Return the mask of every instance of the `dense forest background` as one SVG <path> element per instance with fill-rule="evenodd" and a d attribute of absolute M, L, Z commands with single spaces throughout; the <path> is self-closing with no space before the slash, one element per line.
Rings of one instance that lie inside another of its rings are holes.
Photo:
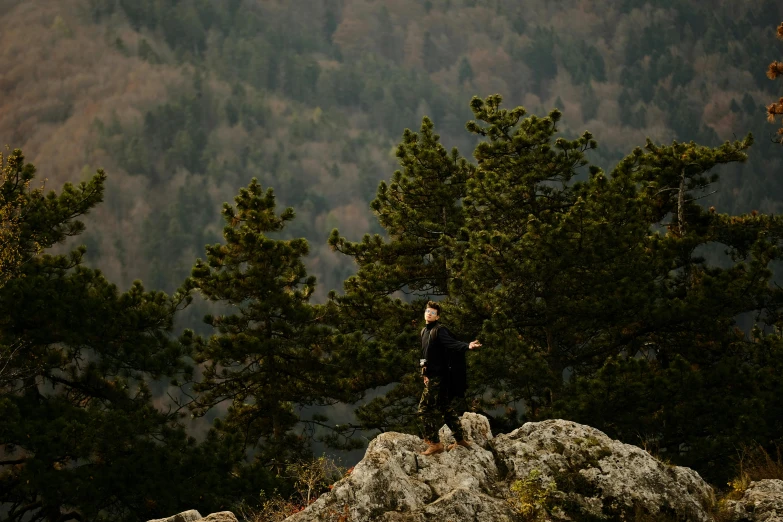
<path fill-rule="evenodd" d="M 35 263 L 28 282 L 7 286 L 1 348 L 27 338 L 26 308 L 15 297 L 30 295 L 31 310 L 43 311 L 49 295 L 46 284 L 65 277 L 85 283 L 70 313 L 95 310 L 89 329 L 71 334 L 67 313 L 53 315 L 52 338 L 30 340 L 60 355 L 41 357 L 1 384 L 0 413 L 15 415 L 1 440 L 24 440 L 23 413 L 35 401 L 32 374 L 49 381 L 74 412 L 91 411 L 90 400 L 112 402 L 94 443 L 118 437 L 117 447 L 109 448 L 122 466 L 136 466 L 133 453 L 125 453 L 136 435 L 150 444 L 132 450 L 157 456 L 134 471 L 141 476 L 168 465 L 187 477 L 169 497 L 151 499 L 157 487 L 152 481 L 135 498 L 117 500 L 114 490 L 103 505 L 74 485 L 72 505 L 94 508 L 93 516 L 153 517 L 172 506 L 200 502 L 213 508 L 260 491 L 293 493 L 296 481 L 279 475 L 294 460 L 308 454 L 310 441 L 291 428 L 304 418 L 347 420 L 357 400 L 376 385 L 403 384 L 359 414 L 366 428 L 407 427 L 418 382 L 406 377 L 407 356 L 395 355 L 396 344 L 416 345 L 406 305 L 383 299 L 426 280 L 412 298 L 453 297 L 454 323 L 489 337 L 505 329 L 536 337 L 511 314 L 488 326 L 482 314 L 507 302 L 518 312 L 536 299 L 491 294 L 501 285 L 467 264 L 475 288 L 464 291 L 436 275 L 416 273 L 416 258 L 453 260 L 465 247 L 431 241 L 424 256 L 404 252 L 399 275 L 387 251 L 368 244 L 350 244 L 367 233 L 387 234 L 417 226 L 378 186 L 402 165 L 407 179 L 424 179 L 418 169 L 440 151 L 430 121 L 446 149 L 457 147 L 470 164 L 428 163 L 429 170 L 460 181 L 437 193 L 460 208 L 466 193 L 453 189 L 475 173 L 476 162 L 501 177 L 505 171 L 488 160 L 487 147 L 504 150 L 500 134 L 485 133 L 465 121 L 477 118 L 489 127 L 518 124 L 488 97 L 485 105 L 469 105 L 472 96 L 502 94 L 504 107 L 524 106 L 530 115 L 550 116 L 530 123 L 544 146 L 555 133 L 576 140 L 558 145 L 556 176 L 530 182 L 553 199 L 598 196 L 607 173 L 647 139 L 663 145 L 694 141 L 708 149 L 680 145 L 649 150 L 620 164 L 615 193 L 632 202 L 634 185 L 648 166 L 661 192 L 685 194 L 685 168 L 696 163 L 704 170 L 689 176 L 691 223 L 716 222 L 725 237 L 696 226 L 688 239 L 679 220 L 658 258 L 639 248 L 635 238 L 605 243 L 607 252 L 626 241 L 639 256 L 624 281 L 646 281 L 659 268 L 665 294 L 658 300 L 693 313 L 692 324 L 649 328 L 675 345 L 678 357 L 632 368 L 588 353 L 581 361 L 586 380 L 572 382 L 559 404 L 551 391 L 564 383 L 534 383 L 535 393 L 520 391 L 552 357 L 536 359 L 535 348 L 511 346 L 505 354 L 512 363 L 478 367 L 472 393 L 501 392 L 484 406 L 507 407 L 506 428 L 522 419 L 512 405 L 550 394 L 541 414 L 607 423 L 599 426 L 613 435 L 632 439 L 635 422 L 648 414 L 655 433 L 656 412 L 639 411 L 620 420 L 602 410 L 602 396 L 627 397 L 625 387 L 607 391 L 599 386 L 621 374 L 628 382 L 669 382 L 674 370 L 693 376 L 692 387 L 679 389 L 665 399 L 675 406 L 696 397 L 674 416 L 697 433 L 667 433 L 661 439 L 678 448 L 687 437 L 709 441 L 682 462 L 705 468 L 753 431 L 737 431 L 736 437 L 714 442 L 709 434 L 727 406 L 712 405 L 718 389 L 743 389 L 732 413 L 758 412 L 758 434 L 777 433 L 779 293 L 766 286 L 780 234 L 781 149 L 764 107 L 779 98 L 780 86 L 765 75 L 769 62 L 780 56 L 774 28 L 783 19 L 783 5 L 761 0 L 750 5 L 716 2 L 537 0 L 0 0 L 0 144 L 20 149 L 35 166 L 32 189 L 43 184 L 48 191 L 72 181 L 90 194 L 73 211 L 74 192 L 35 205 L 52 206 L 41 223 L 59 224 L 21 249 L 35 258 L 43 247 L 62 255 L 83 244 L 87 249 Z M 227 388 L 219 373 L 251 323 L 277 320 L 284 337 L 275 347 L 302 363 L 301 373 L 276 390 L 274 380 Z M 279 295 L 269 291 L 282 314 L 271 319 L 259 296 L 277 281 L 245 279 L 240 270 L 259 235 L 277 240 L 282 277 L 292 279 Z M 563 344 L 592 348 L 582 335 L 594 321 L 587 313 L 606 300 L 561 309 L 569 321 L 553 335 Z M 473 254 L 481 250 L 481 230 L 516 237 L 521 225 L 495 224 L 491 216 L 455 213 L 447 228 L 472 227 Z M 188 379 L 195 361 L 202 394 L 190 407 L 205 419 L 190 425 L 166 408 L 181 398 L 176 378 Z M 14 484 L 14 509 L 30 509 L 42 520 L 68 511 L 57 488 L 60 505 L 36 507 L 38 490 Z M 624 316 L 622 306 L 603 314 L 617 320 L 605 327 L 617 339 L 605 342 L 614 351 L 640 322 Z M 653 218 L 628 234 L 661 226 L 678 203 L 647 194 Z M 504 275 L 529 284 L 552 264 L 531 254 L 530 265 Z M 255 316 L 206 316 L 231 304 L 259 301 Z M 37 445 L 64 427 L 44 421 L 57 407 L 42 407 Z M 611 215 L 620 231 L 624 206 L 588 209 L 597 221 Z M 383 322 L 353 313 L 369 302 L 387 313 Z M 753 369 L 733 383 L 724 377 L 739 359 Z M 621 262 L 591 274 L 599 283 L 626 269 Z M 765 383 L 769 408 L 758 408 L 752 383 Z M 0 454 L 8 467 L 26 462 L 11 445 Z M 704 269 L 704 280 L 691 276 L 706 256 L 726 270 Z M 682 186 L 660 174 L 683 161 Z M 579 367 L 567 352 L 558 361 L 556 382 L 565 370 Z M 81 351 L 104 372 L 99 379 L 83 368 Z M 74 238 L 65 224 L 78 215 L 86 230 Z M 547 192 L 559 182 L 591 181 L 581 188 Z M 241 467 L 242 458 L 256 440 L 255 467 Z M 223 233 L 239 222 L 252 224 L 253 234 Z M 567 305 L 580 278 L 558 288 Z M 715 255 L 714 242 L 732 244 L 731 256 Z M 669 281 L 665 261 L 687 275 Z M 69 454 L 47 467 L 71 470 Z M 710 186 L 709 169 L 720 172 L 720 185 Z M 323 351 L 298 360 L 302 346 Z M 708 412 L 703 423 L 690 422 L 694 412 Z M 226 399 L 245 405 L 226 413 Z M 732 281 L 748 282 L 746 290 L 730 289 Z M 403 130 L 421 128 L 421 142 Z M 342 283 L 359 271 L 353 290 Z M 376 346 L 362 344 L 362 337 L 381 339 Z M 720 329 L 708 314 L 720 309 Z M 324 359 L 336 370 L 324 377 Z M 197 337 L 219 331 L 224 339 Z M 112 323 L 111 333 L 103 334 L 101 324 Z M 290 405 L 309 405 L 304 415 Z M 492 208 L 491 198 L 474 209 Z"/>
<path fill-rule="evenodd" d="M 565 113 L 561 129 L 567 135 L 590 130 L 600 142 L 590 161 L 607 168 L 647 137 L 665 143 L 675 139 L 715 145 L 753 130 L 758 139 L 748 163 L 726 174 L 715 204 L 722 211 L 780 212 L 779 154 L 767 138 L 774 130 L 764 119 L 764 105 L 775 98 L 775 84 L 763 74 L 775 50 L 772 30 L 783 9 L 771 0 L 740 6 L 733 2 L 568 1 L 564 3 L 454 0 L 408 1 L 172 1 L 79 0 L 26 2 L 0 1 L 4 29 L 1 34 L 0 131 L 4 144 L 22 148 L 53 188 L 104 167 L 108 174 L 106 202 L 87 218 L 87 232 L 77 239 L 88 247 L 87 262 L 124 287 L 138 277 L 151 287 L 172 292 L 188 274 L 193 259 L 220 236 L 220 207 L 254 176 L 275 190 L 281 206 L 294 206 L 298 216 L 285 233 L 307 238 L 312 247 L 306 266 L 319 280 L 315 298 L 320 301 L 354 271 L 352 264 L 329 250 L 325 240 L 334 226 L 350 238 L 379 230 L 368 206 L 379 181 L 388 178 L 395 167 L 394 147 L 405 127 L 417 129 L 424 114 L 433 120 L 446 146 L 469 150 L 476 143 L 464 130 L 470 96 L 502 93 L 508 105 L 522 105 L 537 115 L 557 107 Z"/>

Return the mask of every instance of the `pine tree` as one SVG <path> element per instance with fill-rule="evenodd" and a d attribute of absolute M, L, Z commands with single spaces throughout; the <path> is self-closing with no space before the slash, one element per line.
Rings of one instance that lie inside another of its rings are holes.
<path fill-rule="evenodd" d="M 474 102 L 474 111 L 485 126 L 471 123 L 469 128 L 490 139 L 477 147 L 478 174 L 469 184 L 466 199 L 466 226 L 471 238 L 463 254 L 462 287 L 451 294 L 473 319 L 484 318 L 485 346 L 476 374 L 496 401 L 525 400 L 528 418 L 562 416 L 586 422 L 631 443 L 641 430 L 679 461 L 715 478 L 725 478 L 732 447 L 763 434 L 769 441 L 780 427 L 775 404 L 759 403 L 753 426 L 742 423 L 748 404 L 780 392 L 780 382 L 766 379 L 766 390 L 758 384 L 770 368 L 759 364 L 759 348 L 738 329 L 736 316 L 754 312 L 762 330 L 776 326 L 782 294 L 770 282 L 769 264 L 777 258 L 783 223 L 779 217 L 759 215 L 727 216 L 705 209 L 698 202 L 719 179 L 711 170 L 722 164 L 745 160 L 752 138 L 711 148 L 683 142 L 661 147 L 650 142 L 618 164 L 609 178 L 594 167 L 586 182 L 568 183 L 583 160 L 581 152 L 594 145 L 588 133 L 572 143 L 558 138 L 544 156 L 557 116 L 522 120 L 494 104 Z M 707 262 L 701 252 L 718 244 L 726 246 L 733 262 L 725 266 Z M 766 346 L 777 346 L 781 339 L 771 334 Z M 711 396 L 723 398 L 708 407 Z M 642 366 L 635 358 L 646 358 L 650 362 Z M 730 424 L 736 428 L 721 432 L 721 427 Z"/>
<path fill-rule="evenodd" d="M 316 284 L 315 278 L 307 275 L 302 259 L 310 249 L 305 239 L 273 239 L 295 215 L 291 207 L 275 215 L 275 198 L 272 189 L 264 190 L 254 178 L 235 198 L 235 207 L 225 203 L 222 211 L 226 224 L 223 233 L 225 243 L 206 246 L 207 259 L 197 261 L 185 287 L 198 290 L 206 299 L 225 305 L 226 314 L 205 316 L 204 321 L 218 332 L 205 339 L 187 330 L 182 339 L 194 348 L 196 361 L 203 364 L 202 378 L 193 385 L 196 395 L 191 407 L 195 415 L 202 416 L 224 400 L 231 404 L 225 419 L 216 426 L 220 432 L 241 434 L 244 446 L 255 450 L 257 466 L 279 469 L 307 454 L 307 439 L 294 429 L 303 422 L 311 427 L 323 424 L 323 419 L 301 419 L 295 408 L 305 405 L 321 405 L 354 401 L 352 377 L 358 372 L 350 342 L 325 324 L 326 307 L 310 305 L 309 301 Z"/>
<path fill-rule="evenodd" d="M 593 167 L 586 182 L 569 182 L 576 169 L 584 164 L 583 151 L 595 145 L 588 133 L 576 141 L 556 139 L 549 150 L 558 117 L 520 119 L 519 112 L 499 110 L 496 98 L 484 103 L 474 99 L 474 112 L 483 125 L 471 123 L 469 129 L 489 139 L 477 147 L 478 175 L 469 182 L 465 199 L 468 246 L 455 257 L 464 261 L 451 296 L 473 321 L 484 319 L 485 350 L 474 372 L 498 404 L 521 398 L 528 406 L 527 419 L 554 415 L 581 420 L 632 443 L 642 428 L 676 459 L 714 477 L 725 477 L 727 459 L 735 445 L 764 433 L 769 441 L 779 427 L 774 404 L 760 404 L 753 427 L 739 422 L 757 396 L 759 377 L 770 370 L 759 364 L 759 348 L 739 330 L 735 317 L 754 312 L 763 331 L 777 325 L 781 294 L 770 282 L 769 264 L 778 258 L 783 220 L 765 215 L 726 216 L 704 208 L 698 203 L 719 179 L 712 170 L 721 164 L 744 161 L 752 138 L 711 148 L 683 142 L 661 147 L 650 142 L 618 164 L 609 177 Z M 724 244 L 733 262 L 718 265 L 705 261 L 702 251 Z M 738 427 L 716 438 L 709 430 L 731 423 Z M 762 396 L 778 394 L 780 383 L 768 381 Z M 587 397 L 604 406 L 599 415 L 587 405 Z M 632 358 L 649 358 L 649 365 L 640 368 Z M 711 397 L 725 397 L 714 406 L 705 407 Z M 780 338 L 772 334 L 766 345 L 777 346 Z M 585 392 L 585 382 L 594 386 L 595 396 Z M 725 375 L 733 367 L 737 374 Z"/>
<path fill-rule="evenodd" d="M 423 64 L 426 71 L 431 73 L 441 69 L 443 60 L 440 54 L 438 48 L 434 42 L 430 32 L 426 31 L 424 34 L 422 49 Z"/>
<path fill-rule="evenodd" d="M 40 196 L 40 189 L 30 194 L 30 183 L 34 176 L 34 170 L 31 164 L 25 165 L 23 156 L 20 149 L 16 149 L 6 157 L 0 152 L 0 286 L 13 277 L 17 275 L 21 266 L 40 252 L 41 247 L 34 232 L 30 230 L 25 230 L 25 217 L 26 205 L 31 196 Z"/>
<path fill-rule="evenodd" d="M 627 442 L 638 443 L 640 432 L 666 450 L 673 461 L 690 465 L 714 479 L 724 479 L 731 471 L 727 456 L 737 444 L 762 436 L 772 441 L 781 427 L 778 406 L 771 398 L 783 391 L 772 360 L 782 344 L 778 331 L 783 293 L 770 283 L 770 263 L 778 259 L 783 230 L 781 218 L 754 213 L 742 216 L 722 215 L 699 204 L 719 180 L 713 169 L 724 164 L 744 161 L 753 137 L 713 148 L 678 142 L 665 146 L 648 142 L 619 163 L 610 175 L 588 164 L 586 153 L 597 146 L 589 131 L 573 141 L 557 136 L 560 113 L 527 117 L 523 108 L 502 109 L 499 95 L 470 102 L 475 118 L 466 128 L 482 139 L 474 151 L 477 166 L 430 161 L 439 145 L 422 146 L 407 132 L 398 156 L 411 160 L 410 174 L 396 173 L 391 191 L 383 183 L 373 207 L 390 237 L 387 242 L 376 236 L 355 245 L 333 236 L 330 243 L 357 259 L 359 274 L 346 283 L 346 295 L 335 299 L 347 325 L 364 325 L 362 333 L 378 353 L 379 368 L 416 352 L 416 335 L 398 335 L 398 348 L 388 341 L 419 314 L 421 301 L 396 302 L 389 296 L 403 288 L 444 296 L 444 314 L 457 332 L 478 333 L 485 347 L 469 360 L 470 395 L 476 408 L 506 407 L 512 416 L 491 421 L 511 423 L 560 416 L 591 424 Z M 413 359 L 388 377 L 401 385 L 359 410 L 359 418 L 375 428 L 406 424 L 414 413 L 418 384 Z M 434 215 L 444 194 L 454 212 L 456 230 L 434 228 Z M 427 191 L 422 181 L 452 172 L 460 172 L 461 190 L 432 183 Z M 735 318 L 753 312 L 760 327 L 751 339 L 744 334 Z M 708 262 L 703 253 L 727 248 L 724 260 Z M 429 252 L 442 259 L 439 269 L 427 275 Z M 753 423 L 744 423 L 749 405 L 754 404 Z M 512 409 L 522 402 L 525 414 L 519 420 Z M 711 430 L 734 426 L 717 437 Z M 361 323 L 362 312 L 373 320 Z"/>
<path fill-rule="evenodd" d="M 358 273 L 344 282 L 344 295 L 330 294 L 331 301 L 340 312 L 331 316 L 337 328 L 344 332 L 357 332 L 367 341 L 361 357 L 368 362 L 366 376 L 373 387 L 401 381 L 400 386 L 387 396 L 358 409 L 357 414 L 365 425 L 385 429 L 412 425 L 411 407 L 418 399 L 420 380 L 410 373 L 418 361 L 418 328 L 424 303 L 431 297 L 448 296 L 450 281 L 454 276 L 449 265 L 454 252 L 449 242 L 458 238 L 464 222 L 464 213 L 460 203 L 473 168 L 454 148 L 450 153 L 440 142 L 431 120 L 425 117 L 418 133 L 406 129 L 396 154 L 402 169 L 395 171 L 390 185 L 382 181 L 371 207 L 389 237 L 365 235 L 361 242 L 349 242 L 335 229 L 328 240 L 331 248 L 353 258 L 358 266 Z"/>
<path fill-rule="evenodd" d="M 464 85 L 466 81 L 471 83 L 474 77 L 474 73 L 470 63 L 467 58 L 463 56 L 460 62 L 458 72 L 458 81 L 460 85 Z"/>
<path fill-rule="evenodd" d="M 638 150 L 620 163 L 613 173 L 613 184 L 629 180 L 637 187 L 637 203 L 650 231 L 640 261 L 651 268 L 644 280 L 625 288 L 628 293 L 645 288 L 638 304 L 629 306 L 635 313 L 618 322 L 614 353 L 607 355 L 604 368 L 594 375 L 575 373 L 571 388 L 564 391 L 564 407 L 555 407 L 553 413 L 580 417 L 596 397 L 587 391 L 598 380 L 605 389 L 608 377 L 615 383 L 611 392 L 600 395 L 605 406 L 600 416 L 590 418 L 592 423 L 626 440 L 645 432 L 677 462 L 694 467 L 714 480 L 725 480 L 728 470 L 726 462 L 738 444 L 775 438 L 781 427 L 775 403 L 765 401 L 781 391 L 779 381 L 765 377 L 774 369 L 769 364 L 770 350 L 777 350 L 781 339 L 776 333 L 782 294 L 771 282 L 770 264 L 777 259 L 783 220 L 755 212 L 742 216 L 721 215 L 696 203 L 718 178 L 711 170 L 720 164 L 746 160 L 744 150 L 752 143 L 750 137 L 742 142 L 728 143 L 715 149 L 676 142 L 667 147 L 647 143 L 646 152 Z M 750 313 L 755 316 L 759 329 L 752 337 L 740 330 L 736 317 Z M 720 245 L 727 255 L 720 264 L 706 261 L 703 253 Z M 753 404 L 754 421 L 747 422 L 749 405 Z M 628 357 L 644 357 L 650 362 L 628 361 Z M 623 394 L 624 398 L 611 405 L 611 396 Z M 629 386 L 617 386 L 618 379 Z"/>
<path fill-rule="evenodd" d="M 596 118 L 598 114 L 598 108 L 600 101 L 593 88 L 592 83 L 588 81 L 583 90 L 583 94 L 581 99 L 582 115 L 582 119 L 586 122 Z"/>
<path fill-rule="evenodd" d="M 742 104 L 743 109 L 747 114 L 752 115 L 757 112 L 758 112 L 759 108 L 756 103 L 753 97 L 750 93 L 746 93 L 743 97 Z"/>
<path fill-rule="evenodd" d="M 467 130 L 487 139 L 477 146 L 473 156 L 478 160 L 477 175 L 469 181 L 465 199 L 467 242 L 460 245 L 455 259 L 462 260 L 457 270 L 461 275 L 452 285 L 462 323 L 476 330 L 485 323 L 485 346 L 478 367 L 473 370 L 477 381 L 494 393 L 489 405 L 510 405 L 524 398 L 532 412 L 557 387 L 562 373 L 570 364 L 558 356 L 557 338 L 559 329 L 579 331 L 588 338 L 593 315 L 608 313 L 593 302 L 574 301 L 575 296 L 588 295 L 610 275 L 603 271 L 581 273 L 584 267 L 597 265 L 608 242 L 628 239 L 616 237 L 609 222 L 570 244 L 569 239 L 586 232 L 585 226 L 598 217 L 584 184 L 570 184 L 579 169 L 586 165 L 585 151 L 597 145 L 588 132 L 576 140 L 554 139 L 561 114 L 556 109 L 545 118 L 526 117 L 523 107 L 500 109 L 501 96 L 493 96 L 483 100 L 474 97 L 471 106 L 476 120 L 468 123 Z M 592 169 L 593 178 L 597 184 L 604 174 L 598 169 Z"/>
<path fill-rule="evenodd" d="M 8 280 L 0 290 L 0 504 L 7 520 L 132 520 L 154 518 L 200 504 L 203 509 L 214 509 L 226 502 L 234 485 L 231 473 L 243 456 L 240 448 L 213 436 L 200 448 L 185 433 L 175 411 L 162 412 L 153 407 L 150 380 L 189 375 L 183 348 L 170 334 L 175 313 L 190 301 L 187 293 L 146 292 L 138 280 L 127 292 L 121 292 L 97 270 L 83 267 L 84 246 L 63 255 L 51 255 L 45 250 L 85 230 L 79 218 L 102 200 L 105 175 L 101 170 L 88 181 L 75 186 L 67 183 L 60 194 L 26 189 L 36 171 L 16 149 L 7 160 L 2 195 L 4 202 L 22 201 L 15 216 L 18 234 L 2 245 L 4 254 L 11 248 L 13 258 L 23 261 L 4 273 Z"/>

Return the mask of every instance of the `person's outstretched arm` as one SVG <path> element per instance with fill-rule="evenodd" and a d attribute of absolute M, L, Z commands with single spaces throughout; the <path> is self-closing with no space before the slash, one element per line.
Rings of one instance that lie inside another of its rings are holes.
<path fill-rule="evenodd" d="M 454 338 L 446 327 L 441 327 L 437 334 L 442 346 L 449 351 L 458 352 L 466 352 L 469 348 L 469 344 L 458 340 Z"/>
<path fill-rule="evenodd" d="M 454 338 L 446 327 L 441 327 L 438 332 L 438 336 L 440 337 L 442 345 L 446 350 L 458 352 L 464 352 L 468 350 L 473 350 L 483 345 L 477 340 L 475 340 L 470 343 L 465 343 Z"/>

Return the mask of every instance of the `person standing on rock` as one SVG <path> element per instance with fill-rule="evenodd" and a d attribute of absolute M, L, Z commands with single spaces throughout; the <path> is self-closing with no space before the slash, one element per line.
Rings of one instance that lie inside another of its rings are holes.
<path fill-rule="evenodd" d="M 459 445 L 469 448 L 469 444 L 465 439 L 458 417 L 465 411 L 465 393 L 467 386 L 467 373 L 465 355 L 466 351 L 475 349 L 481 346 L 478 340 L 467 343 L 456 340 L 445 326 L 439 322 L 441 309 L 439 303 L 428 301 L 424 315 L 426 325 L 421 332 L 422 354 L 420 365 L 425 387 L 419 405 L 418 412 L 423 426 L 424 438 L 429 447 L 421 455 L 432 455 L 444 451 L 444 446 L 439 440 L 439 427 L 445 422 L 451 430 L 456 442 L 448 447 L 449 451 Z"/>

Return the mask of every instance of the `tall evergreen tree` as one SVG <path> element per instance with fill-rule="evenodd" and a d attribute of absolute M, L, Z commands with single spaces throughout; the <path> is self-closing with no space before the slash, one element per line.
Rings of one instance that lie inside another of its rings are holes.
<path fill-rule="evenodd" d="M 323 424 L 323 418 L 302 419 L 296 409 L 302 406 L 322 405 L 354 401 L 352 376 L 358 369 L 352 353 L 350 340 L 339 335 L 325 323 L 326 307 L 309 304 L 317 280 L 307 275 L 302 259 L 310 249 L 305 239 L 273 239 L 295 215 L 290 207 L 278 215 L 272 189 L 264 191 L 255 178 L 235 198 L 235 207 L 225 203 L 223 210 L 226 225 L 223 232 L 225 243 L 207 246 L 207 260 L 197 260 L 186 287 L 197 290 L 208 300 L 225 305 L 227 313 L 206 316 L 204 321 L 218 331 L 206 339 L 187 331 L 182 339 L 194 348 L 196 361 L 203 364 L 202 378 L 193 385 L 197 395 L 190 407 L 198 417 L 226 400 L 229 404 L 227 416 L 216 426 L 224 433 L 240 433 L 244 447 L 255 450 L 255 461 L 258 466 L 279 470 L 308 453 L 307 440 L 295 429 L 299 423 Z"/>
<path fill-rule="evenodd" d="M 474 73 L 469 61 L 464 55 L 459 62 L 458 75 L 458 83 L 463 86 L 467 82 L 472 82 L 474 77 Z"/>
<path fill-rule="evenodd" d="M 630 440 L 642 433 L 679 463 L 692 466 L 713 480 L 723 480 L 731 472 L 726 464 L 738 445 L 755 441 L 769 442 L 779 437 L 781 422 L 777 403 L 770 398 L 781 392 L 781 381 L 768 377 L 777 370 L 775 359 L 781 342 L 779 327 L 782 293 L 772 282 L 771 264 L 779 258 L 783 219 L 754 212 L 743 216 L 719 214 L 698 204 L 706 189 L 719 179 L 711 170 L 720 164 L 745 160 L 744 150 L 751 144 L 751 139 L 714 148 L 678 143 L 663 147 L 648 142 L 645 152 L 637 149 L 612 172 L 612 184 L 626 184 L 635 198 L 647 236 L 637 259 L 650 271 L 641 281 L 621 281 L 621 302 L 634 312 L 612 317 L 616 330 L 600 369 L 596 373 L 574 370 L 572 381 L 562 390 L 562 399 L 549 413 L 587 420 L 615 436 Z M 751 314 L 757 326 L 752 336 L 742 331 L 736 318 Z M 594 394 L 601 388 L 600 399 Z"/>
<path fill-rule="evenodd" d="M 558 415 L 592 424 L 628 442 L 637 443 L 639 430 L 672 453 L 672 458 L 718 478 L 729 474 L 726 456 L 736 444 L 762 435 L 771 440 L 779 426 L 775 403 L 758 403 L 752 427 L 743 423 L 748 405 L 782 391 L 770 365 L 781 339 L 771 328 L 777 326 L 782 295 L 770 282 L 769 264 L 778 258 L 783 220 L 766 215 L 727 216 L 699 204 L 719 178 L 712 170 L 721 165 L 745 160 L 752 138 L 712 148 L 682 142 L 663 147 L 650 142 L 627 157 L 608 175 L 594 166 L 577 182 L 580 170 L 587 167 L 586 152 L 597 144 L 587 132 L 574 141 L 557 137 L 558 111 L 546 117 L 526 116 L 523 108 L 502 109 L 499 95 L 470 103 L 476 120 L 467 124 L 468 130 L 482 138 L 474 153 L 478 165 L 463 164 L 464 190 L 450 193 L 452 208 L 459 209 L 459 229 L 438 239 L 445 284 L 419 288 L 446 296 L 444 312 L 458 331 L 479 332 L 485 348 L 473 359 L 471 392 L 475 405 L 512 407 L 523 402 L 528 421 Z M 357 259 L 360 271 L 337 301 L 350 316 L 348 303 L 361 304 L 387 299 L 392 292 L 416 283 L 427 263 L 406 271 L 392 269 L 391 252 L 407 267 L 422 242 L 421 223 L 433 223 L 402 206 L 418 193 L 417 208 L 438 209 L 437 191 L 421 191 L 421 184 L 403 183 L 398 172 L 394 205 L 379 205 L 386 190 L 383 184 L 374 206 L 391 238 L 352 244 L 332 237 L 332 243 Z M 393 392 L 360 409 L 360 418 L 373 427 L 394 424 L 413 412 L 418 387 L 412 363 Z M 753 313 L 761 327 L 755 337 L 747 338 L 738 327 L 737 316 Z M 373 331 L 404 329 L 403 315 L 382 314 Z M 417 180 L 445 172 L 442 165 L 415 160 Z M 723 248 L 728 253 L 719 263 L 706 261 L 704 253 Z M 438 145 L 431 143 L 429 149 L 418 148 L 413 158 L 434 157 Z M 720 438 L 709 430 L 733 422 L 736 428 Z M 402 343 L 414 349 L 417 339 L 409 335 Z M 717 406 L 705 407 L 711 397 L 722 397 Z M 413 305 L 407 316 L 413 319 L 419 312 Z M 728 379 L 724 373 L 733 367 L 738 371 Z M 393 232 L 395 226 L 416 238 Z M 384 286 L 395 277 L 396 287 Z M 375 288 L 362 296 L 361 288 Z"/>
<path fill-rule="evenodd" d="M 406 129 L 396 154 L 402 169 L 395 171 L 390 185 L 382 181 L 371 207 L 388 235 L 388 241 L 379 235 L 367 235 L 359 242 L 350 242 L 333 230 L 328 242 L 333 249 L 354 258 L 359 272 L 344 282 L 344 295 L 330 294 L 331 302 L 339 312 L 330 316 L 342 332 L 358 332 L 366 341 L 362 359 L 369 361 L 367 376 L 372 386 L 400 383 L 394 391 L 358 410 L 357 414 L 365 425 L 385 430 L 392 427 L 411 426 L 411 409 L 417 398 L 419 382 L 409 371 L 415 367 L 418 351 L 410 349 L 418 342 L 418 325 L 424 305 L 431 296 L 446 297 L 453 274 L 449 265 L 453 252 L 448 241 L 458 238 L 465 219 L 461 202 L 473 167 L 454 149 L 450 152 L 442 145 L 431 120 L 425 116 L 419 133 Z"/>
<path fill-rule="evenodd" d="M 237 463 L 242 457 L 240 446 L 225 445 L 215 434 L 200 448 L 177 422 L 177 412 L 161 412 L 153 406 L 149 380 L 188 374 L 183 347 L 170 336 L 174 314 L 189 302 L 189 295 L 145 291 L 139 281 L 122 293 L 97 270 L 83 267 L 84 246 L 62 256 L 40 253 L 85 229 L 78 219 L 102 200 L 105 175 L 102 171 L 76 186 L 67 183 L 60 194 L 28 190 L 25 184 L 33 179 L 35 170 L 18 150 L 10 156 L 1 193 L 4 201 L 21 201 L 18 217 L 19 234 L 2 248 L 11 248 L 21 260 L 0 291 L 0 486 L 0 504 L 6 519 L 15 521 L 132 520 L 154 518 L 188 507 L 215 509 L 226 503 Z"/>

